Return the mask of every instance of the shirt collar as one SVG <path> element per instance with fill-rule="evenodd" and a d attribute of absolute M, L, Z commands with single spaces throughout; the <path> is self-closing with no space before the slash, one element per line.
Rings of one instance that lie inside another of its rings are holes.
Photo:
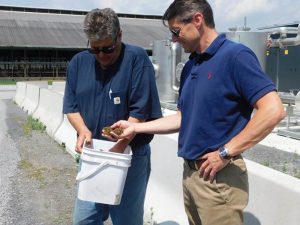
<path fill-rule="evenodd" d="M 190 55 L 189 59 L 191 60 L 195 60 L 196 65 L 197 64 L 201 64 L 202 62 L 207 60 L 213 56 L 218 50 L 222 45 L 226 39 L 226 38 L 225 34 L 220 34 L 209 46 L 205 51 L 206 52 L 201 53 L 201 54 L 194 52 Z"/>

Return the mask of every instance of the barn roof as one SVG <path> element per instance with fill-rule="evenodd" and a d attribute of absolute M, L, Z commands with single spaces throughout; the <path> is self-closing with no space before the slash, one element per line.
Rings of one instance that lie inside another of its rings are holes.
<path fill-rule="evenodd" d="M 86 48 L 87 40 L 83 31 L 83 25 L 84 15 L 88 12 L 80 11 L 56 10 L 32 8 L 12 7 L 0 6 L 0 47 L 5 47 L 14 48 L 12 47 L 45 48 L 79 49 Z M 123 42 L 131 44 L 138 45 L 146 49 L 151 49 L 151 45 L 155 39 L 156 40 L 166 39 L 170 37 L 169 30 L 163 25 L 159 16 L 150 16 L 123 14 L 118 14 L 120 21 L 123 34 Z"/>

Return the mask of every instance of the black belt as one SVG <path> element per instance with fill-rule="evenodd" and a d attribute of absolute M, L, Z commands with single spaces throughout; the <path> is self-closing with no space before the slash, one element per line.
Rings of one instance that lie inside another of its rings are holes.
<path fill-rule="evenodd" d="M 190 160 L 184 159 L 184 163 L 192 170 L 199 170 L 201 166 L 201 164 L 202 164 L 204 160 Z"/>
<path fill-rule="evenodd" d="M 200 159 L 194 160 L 192 160 L 184 159 L 184 163 L 192 170 L 199 170 L 202 164 L 205 160 Z M 240 155 L 237 155 L 231 158 L 232 161 L 243 157 L 239 154 Z"/>

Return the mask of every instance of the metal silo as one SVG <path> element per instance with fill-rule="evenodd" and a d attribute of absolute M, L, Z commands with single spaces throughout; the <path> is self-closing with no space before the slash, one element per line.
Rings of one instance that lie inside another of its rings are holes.
<path fill-rule="evenodd" d="M 267 45 L 268 33 L 266 32 L 258 32 L 239 30 L 233 30 L 225 33 L 227 38 L 228 39 L 238 43 L 241 43 L 250 48 L 256 55 L 259 60 L 260 63 L 263 70 L 266 71 L 266 57 Z"/>
<path fill-rule="evenodd" d="M 154 66 L 155 70 L 156 82 L 159 94 L 160 100 L 163 104 L 164 103 L 176 104 L 178 95 L 180 76 L 181 71 L 178 70 L 184 65 L 185 61 L 183 63 L 185 53 L 178 43 L 171 42 L 170 40 L 156 40 L 153 44 L 153 49 L 152 62 Z"/>

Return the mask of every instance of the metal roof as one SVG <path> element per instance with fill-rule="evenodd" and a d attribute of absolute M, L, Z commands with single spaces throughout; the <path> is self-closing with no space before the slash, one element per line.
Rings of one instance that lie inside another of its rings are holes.
<path fill-rule="evenodd" d="M 13 11 L 2 8 L 0 10 L 0 47 L 19 47 L 42 48 L 58 48 L 69 49 L 86 48 L 87 40 L 83 31 L 83 25 L 84 15 L 67 14 L 48 12 L 42 13 L 44 12 Z M 123 30 L 123 42 L 140 46 L 146 49 L 151 49 L 151 45 L 154 40 L 168 39 L 170 36 L 168 29 L 162 25 L 162 21 L 154 16 L 150 18 L 132 15 L 133 19 L 128 15 L 124 14 L 124 17 L 119 16 L 122 32 Z"/>

